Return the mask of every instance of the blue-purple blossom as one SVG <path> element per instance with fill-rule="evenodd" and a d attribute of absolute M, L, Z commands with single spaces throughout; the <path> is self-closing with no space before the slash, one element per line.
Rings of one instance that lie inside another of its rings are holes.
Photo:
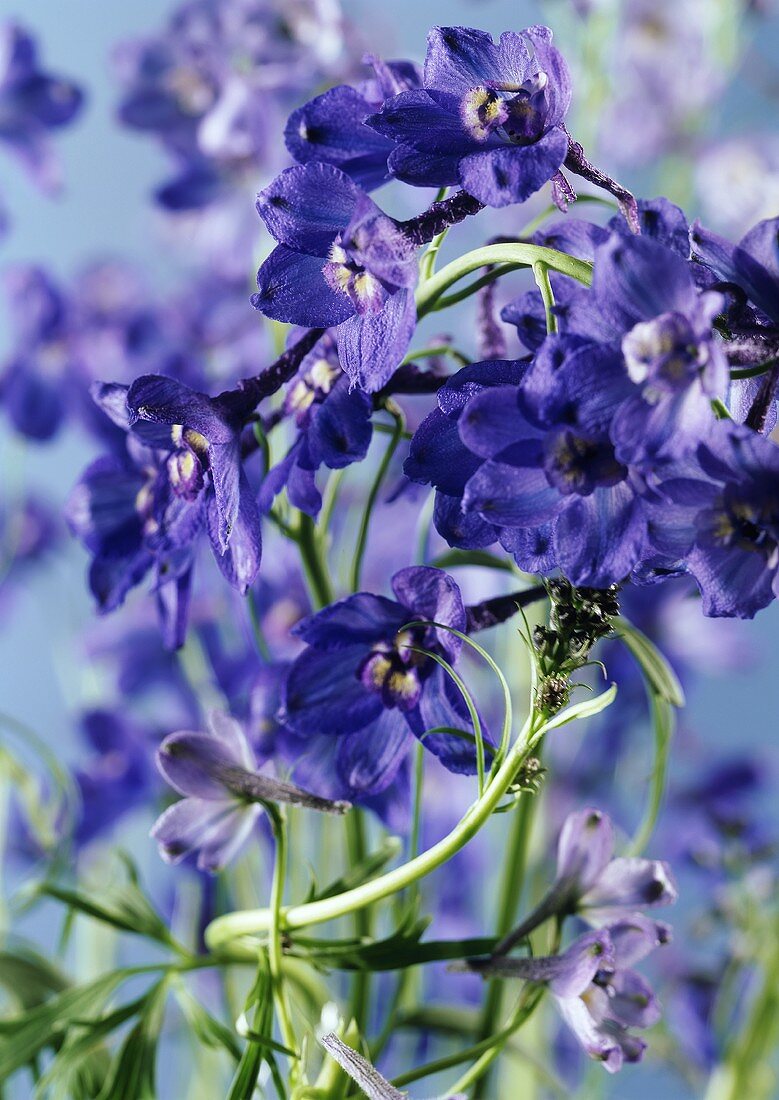
<path fill-rule="evenodd" d="M 660 556 L 659 568 L 688 571 L 701 589 L 703 611 L 707 615 L 749 618 L 772 601 L 779 590 L 779 451 L 773 443 L 750 429 L 727 421 L 716 421 L 691 458 L 664 466 L 659 473 L 656 503 L 652 506 L 649 535 Z"/>
<path fill-rule="evenodd" d="M 365 592 L 348 597 L 299 622 L 293 632 L 308 644 L 306 650 L 293 662 L 285 684 L 281 718 L 296 734 L 310 739 L 325 734 L 333 743 L 338 772 L 348 783 L 350 798 L 361 794 L 378 794 L 387 789 L 398 774 L 415 736 L 453 772 L 474 773 L 477 753 L 471 736 L 440 732 L 443 727 L 459 729 L 469 721 L 460 692 L 445 671 L 428 653 L 434 653 L 453 664 L 463 644 L 447 627 L 463 632 L 466 624 L 465 611 L 458 585 L 442 571 L 428 567 L 409 567 L 396 573 L 391 582 L 395 600 Z"/>
<path fill-rule="evenodd" d="M 85 761 L 75 772 L 75 779 L 78 786 L 81 810 L 74 839 L 81 845 L 86 844 L 110 831 L 124 815 L 146 803 L 155 784 L 150 759 L 151 742 L 145 732 L 122 713 L 104 709 L 88 711 L 82 718 L 82 728 L 92 751 Z"/>
<path fill-rule="evenodd" d="M 504 32 L 497 45 L 486 32 L 462 27 L 434 27 L 428 37 L 422 89 L 404 91 L 388 100 L 367 124 L 398 144 L 389 161 L 390 172 L 400 179 L 418 186 L 458 185 L 486 205 L 500 207 L 526 199 L 559 172 L 570 145 L 564 124 L 571 97 L 570 75 L 561 54 L 551 45 L 552 32 L 546 27 L 535 26 L 520 32 Z"/>
<path fill-rule="evenodd" d="M 348 176 L 329 164 L 313 163 L 288 169 L 258 195 L 257 208 L 267 227 L 279 244 L 257 272 L 258 293 L 252 299 L 254 306 L 273 319 L 309 327 L 335 327 L 340 361 L 352 384 L 370 393 L 382 389 L 404 357 L 417 319 L 413 290 L 418 278 L 413 246 L 395 222 L 384 214 Z"/>
<path fill-rule="evenodd" d="M 208 732 L 181 732 L 172 734 L 164 740 L 157 754 L 158 767 L 163 776 L 184 798 L 167 809 L 151 829 L 163 858 L 174 864 L 196 850 L 198 869 L 216 873 L 236 856 L 249 837 L 265 803 L 281 802 L 339 814 L 350 808 L 346 802 L 332 802 L 257 772 L 257 763 L 239 721 L 220 711 L 214 709 L 207 715 Z"/>
<path fill-rule="evenodd" d="M 365 58 L 374 67 L 375 77 L 356 86 L 339 85 L 314 98 L 291 114 L 285 130 L 285 142 L 288 150 L 298 163 L 320 162 L 334 165 L 367 191 L 384 183 L 390 176 L 387 161 L 396 144 L 366 124 L 366 119 L 377 111 L 386 99 L 421 84 L 421 73 L 412 62 L 384 62 L 376 58 Z"/>
<path fill-rule="evenodd" d="M 285 395 L 282 414 L 297 426 L 297 437 L 284 458 L 269 471 L 263 482 L 260 497 L 260 507 L 269 508 L 275 496 L 285 487 L 291 505 L 313 516 L 318 514 L 322 501 L 316 482 L 317 471 L 323 466 L 329 469 L 342 469 L 365 458 L 372 436 L 371 417 L 374 408 L 370 397 L 358 389 L 350 389 L 348 379 L 341 368 L 334 340 L 327 334 L 303 361 L 297 374 L 290 383 Z"/>
<path fill-rule="evenodd" d="M 0 143 L 18 160 L 41 189 L 50 193 L 56 192 L 60 185 L 59 166 L 51 145 L 49 133 L 70 123 L 77 115 L 83 103 L 83 92 L 74 82 L 46 72 L 41 66 L 35 41 L 29 31 L 11 21 L 0 24 Z"/>

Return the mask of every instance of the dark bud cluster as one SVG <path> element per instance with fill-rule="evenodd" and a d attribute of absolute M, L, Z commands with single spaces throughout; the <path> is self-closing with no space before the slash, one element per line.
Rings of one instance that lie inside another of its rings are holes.
<path fill-rule="evenodd" d="M 548 626 L 539 625 L 534 629 L 533 638 L 540 675 L 536 694 L 538 706 L 547 713 L 555 713 L 567 703 L 572 689 L 571 675 L 587 663 L 591 651 L 596 642 L 611 632 L 613 619 L 619 615 L 618 586 L 613 585 L 605 589 L 575 587 L 564 578 L 547 581 L 546 587 L 551 603 Z"/>

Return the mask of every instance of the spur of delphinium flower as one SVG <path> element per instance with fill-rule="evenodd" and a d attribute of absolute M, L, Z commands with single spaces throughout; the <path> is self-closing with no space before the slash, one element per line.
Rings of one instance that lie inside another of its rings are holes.
<path fill-rule="evenodd" d="M 157 201 L 171 210 L 200 209 L 226 197 L 249 172 L 256 172 L 259 165 L 279 166 L 271 136 L 281 121 L 280 112 L 298 92 L 327 77 L 343 48 L 341 12 L 321 4 L 307 4 L 304 11 L 265 0 L 209 0 L 205 3 L 185 2 L 175 9 L 165 29 L 154 37 L 123 43 L 116 52 L 116 69 L 124 87 L 119 113 L 120 121 L 131 128 L 155 134 L 179 163 L 177 174 L 157 191 Z"/>
<path fill-rule="evenodd" d="M 453 665 L 464 643 L 446 627 L 463 632 L 466 626 L 465 609 L 458 586 L 448 575 L 433 567 L 410 567 L 397 572 L 391 581 L 395 600 L 361 591 L 299 622 L 293 630 L 308 646 L 292 664 L 284 689 L 281 720 L 299 735 L 312 738 L 325 733 L 335 744 L 338 772 L 347 779 L 350 799 L 359 794 L 379 794 L 394 780 L 416 736 L 453 772 L 473 773 L 476 769 L 476 751 L 472 738 L 440 731 L 443 727 L 459 729 L 468 724 L 467 710 L 456 685 L 429 652 Z"/>
<path fill-rule="evenodd" d="M 173 864 L 196 850 L 199 854 L 197 864 L 201 870 L 215 872 L 225 866 L 238 852 L 248 838 L 265 804 L 279 802 L 341 815 L 349 809 L 349 803 L 330 801 L 257 771 L 257 762 L 239 722 L 221 711 L 213 710 L 207 716 L 208 732 L 178 732 L 164 739 L 157 754 L 158 767 L 166 781 L 185 797 L 167 809 L 152 827 L 152 836 L 157 840 L 162 857 Z"/>
<path fill-rule="evenodd" d="M 727 397 L 729 385 L 728 363 L 722 342 L 712 328 L 726 301 L 718 292 L 698 289 L 691 265 L 658 237 L 635 237 L 615 231 L 593 249 L 594 272 L 591 289 L 567 285 L 560 313 L 560 330 L 567 335 L 585 338 L 609 349 L 636 387 L 615 411 L 609 430 L 619 461 L 651 465 L 659 458 L 679 456 L 692 446 L 698 433 L 704 433 L 714 419 L 711 399 Z M 520 301 L 503 312 L 504 319 L 523 321 Z"/>
<path fill-rule="evenodd" d="M 531 931 L 552 916 L 577 915 L 595 927 L 633 914 L 640 909 L 670 904 L 676 900 L 677 893 L 668 864 L 662 861 L 636 857 L 614 857 L 614 827 L 609 817 L 599 810 L 588 808 L 569 815 L 564 822 L 558 844 L 556 877 L 548 893 L 528 917 L 499 943 L 493 954 L 503 955 Z"/>
<path fill-rule="evenodd" d="M 390 178 L 388 159 L 395 148 L 395 142 L 364 123 L 366 119 L 380 109 L 385 100 L 406 90 L 421 86 L 421 74 L 417 66 L 407 61 L 384 62 L 369 55 L 365 60 L 374 67 L 374 78 L 366 80 L 356 86 L 338 85 L 309 101 L 290 115 L 285 131 L 285 143 L 292 157 L 300 164 L 319 162 L 334 165 L 366 190 L 372 190 Z"/>
<path fill-rule="evenodd" d="M 695 454 L 682 461 L 667 463 L 657 470 L 656 496 L 649 504 L 649 536 L 658 552 L 657 568 L 661 571 L 685 571 L 693 576 L 701 592 L 704 615 L 751 618 L 779 593 L 779 448 L 765 437 L 744 426 L 723 420 L 714 422 Z"/>
<path fill-rule="evenodd" d="M 371 398 L 360 389 L 350 389 L 349 381 L 340 366 L 335 341 L 328 333 L 303 361 L 297 374 L 287 388 L 281 414 L 297 426 L 297 437 L 286 455 L 264 478 L 260 495 L 260 507 L 269 508 L 275 496 L 286 487 L 290 504 L 315 517 L 323 500 L 316 484 L 316 474 L 321 466 L 331 469 L 341 469 L 365 457 L 372 437 L 371 419 L 373 408 Z"/>
<path fill-rule="evenodd" d="M 270 318 L 303 326 L 334 327 L 340 361 L 352 384 L 372 393 L 382 388 L 403 359 L 416 323 L 416 310 L 413 291 L 418 275 L 414 246 L 395 221 L 385 215 L 347 175 L 329 164 L 315 163 L 287 169 L 258 195 L 256 208 L 278 245 L 257 272 L 258 293 L 252 299 L 254 306 Z"/>
<path fill-rule="evenodd" d="M 49 132 L 70 123 L 77 115 L 83 103 L 83 93 L 75 83 L 48 73 L 40 67 L 35 40 L 24 28 L 10 21 L 0 25 L 0 143 L 17 158 L 33 179 L 44 191 L 53 192 L 60 186 L 59 167 L 50 143 Z"/>
<path fill-rule="evenodd" d="M 459 185 L 484 204 L 499 207 L 525 200 L 558 173 L 568 152 L 569 140 L 563 124 L 571 99 L 570 76 L 562 56 L 551 44 L 552 33 L 546 27 L 532 27 L 520 32 L 504 32 L 497 45 L 486 32 L 462 27 L 433 27 L 428 36 L 422 88 L 404 91 L 386 101 L 380 111 L 368 119 L 368 125 L 398 144 L 388 163 L 393 176 L 418 186 Z"/>
<path fill-rule="evenodd" d="M 625 1063 L 640 1062 L 647 1044 L 629 1029 L 650 1027 L 660 1019 L 660 1006 L 650 986 L 632 967 L 656 947 L 667 943 L 671 937 L 668 926 L 635 914 L 609 923 L 599 930 L 582 934 L 563 954 L 545 957 L 473 960 L 464 966 L 486 977 L 519 978 L 544 985 L 548 988 L 562 1017 L 588 1056 L 603 1063 L 605 1070 L 616 1073 Z"/>

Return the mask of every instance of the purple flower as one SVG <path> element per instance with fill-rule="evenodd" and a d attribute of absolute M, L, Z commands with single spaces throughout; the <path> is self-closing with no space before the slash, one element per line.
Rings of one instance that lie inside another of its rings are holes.
<path fill-rule="evenodd" d="M 148 798 L 153 786 L 153 774 L 150 764 L 149 740 L 136 725 L 121 714 L 106 710 L 93 710 L 84 715 L 81 725 L 94 753 L 75 771 L 75 779 L 79 789 L 81 811 L 75 838 L 78 844 L 86 844 L 112 829 L 123 815 L 143 804 Z"/>
<path fill-rule="evenodd" d="M 260 506 L 264 509 L 270 507 L 275 496 L 286 486 L 290 504 L 315 517 L 321 506 L 321 495 L 316 484 L 316 472 L 323 465 L 329 469 L 341 469 L 365 458 L 372 436 L 372 401 L 362 390 L 349 388 L 349 381 L 339 365 L 335 341 L 326 335 L 306 358 L 287 389 L 282 414 L 295 423 L 298 430 L 297 438 L 285 457 L 265 476 L 260 495 Z"/>
<path fill-rule="evenodd" d="M 280 242 L 257 272 L 258 293 L 251 299 L 256 308 L 274 319 L 310 327 L 335 327 L 340 361 L 352 384 L 372 393 L 384 386 L 404 356 L 417 320 L 413 291 L 418 276 L 413 247 L 393 220 L 385 215 L 342 171 L 330 165 L 314 163 L 286 170 L 257 197 L 257 208 L 271 234 Z"/>
<path fill-rule="evenodd" d="M 612 922 L 599 930 L 583 934 L 561 955 L 526 958 L 499 958 L 472 962 L 468 967 L 488 977 L 519 978 L 547 986 L 563 1019 L 589 1057 L 602 1062 L 607 1072 L 616 1073 L 626 1062 L 640 1062 L 647 1044 L 629 1029 L 650 1027 L 660 1019 L 660 1007 L 650 985 L 631 967 L 657 946 L 667 943 L 670 937 L 669 927 L 636 914 Z"/>
<path fill-rule="evenodd" d="M 756 432 L 726 421 L 717 421 L 699 445 L 696 454 L 686 461 L 667 464 L 658 474 L 657 501 L 651 508 L 649 536 L 669 569 L 679 564 L 694 577 L 702 593 L 705 615 L 751 618 L 771 601 L 779 590 L 779 452 L 774 444 Z"/>
<path fill-rule="evenodd" d="M 525 200 L 558 172 L 568 151 L 568 136 L 563 126 L 571 97 L 570 77 L 563 58 L 551 44 L 552 32 L 537 25 L 518 33 L 505 31 L 496 45 L 488 33 L 463 27 L 433 27 L 428 36 L 422 88 L 402 92 L 385 103 L 380 112 L 368 119 L 369 125 L 398 144 L 388 163 L 393 175 L 416 186 L 458 185 L 484 204 L 499 207 Z"/>
<path fill-rule="evenodd" d="M 409 567 L 395 574 L 392 583 L 395 600 L 364 592 L 350 596 L 299 622 L 293 632 L 307 642 L 307 649 L 293 662 L 285 684 L 281 720 L 297 734 L 311 739 L 324 734 L 332 742 L 338 772 L 347 782 L 350 796 L 379 794 L 389 787 L 405 760 L 414 735 L 453 772 L 474 773 L 477 754 L 469 738 L 438 731 L 443 727 L 460 728 L 469 721 L 461 696 L 444 669 L 418 649 L 437 654 L 452 664 L 457 659 L 463 643 L 443 626 L 465 631 L 465 610 L 458 586 L 442 571 L 428 567 Z M 438 622 L 442 627 L 410 625 L 416 622 Z"/>
<path fill-rule="evenodd" d="M 312 808 L 323 812 L 342 813 L 349 808 L 347 803 L 329 801 L 257 772 L 255 759 L 239 722 L 220 711 L 211 711 L 208 716 L 208 733 L 186 732 L 174 733 L 164 740 L 157 755 L 158 767 L 166 781 L 185 797 L 166 810 L 153 826 L 152 833 L 166 862 L 176 863 L 192 852 L 198 851 L 197 868 L 214 873 L 220 870 L 236 855 L 248 838 L 261 811 L 263 803 L 280 802 Z"/>
<path fill-rule="evenodd" d="M 417 67 L 409 62 L 383 62 L 375 58 L 366 58 L 374 67 L 375 79 L 364 82 L 356 88 L 346 85 L 339 85 L 316 97 L 290 114 L 285 131 L 285 143 L 290 153 L 300 165 L 315 162 L 333 164 L 366 190 L 371 190 L 391 178 L 387 163 L 396 143 L 365 124 L 366 119 L 380 108 L 385 99 L 421 84 L 421 75 Z"/>
<path fill-rule="evenodd" d="M 638 910 L 670 904 L 676 901 L 677 891 L 668 864 L 662 861 L 633 857 L 614 857 L 614 828 L 608 816 L 599 810 L 588 808 L 568 815 L 563 825 L 558 844 L 556 877 L 550 890 L 529 916 L 497 946 L 496 954 L 505 954 L 532 930 L 550 917 L 577 914 L 594 927 L 635 915 Z"/>
<path fill-rule="evenodd" d="M 50 144 L 48 132 L 69 124 L 78 114 L 83 102 L 83 93 L 76 84 L 41 70 L 35 40 L 23 27 L 11 22 L 0 25 L 0 141 L 20 162 L 39 186 L 49 193 L 56 192 L 60 184 L 58 165 Z"/>

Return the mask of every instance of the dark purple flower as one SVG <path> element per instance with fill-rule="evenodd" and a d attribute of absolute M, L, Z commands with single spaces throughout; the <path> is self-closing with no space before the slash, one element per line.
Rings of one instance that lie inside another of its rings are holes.
<path fill-rule="evenodd" d="M 563 126 L 571 97 L 570 77 L 563 58 L 551 44 L 552 32 L 537 25 L 518 33 L 505 31 L 496 45 L 488 33 L 463 27 L 436 27 L 429 32 L 422 89 L 405 91 L 387 101 L 367 124 L 398 144 L 388 163 L 393 175 L 416 186 L 458 185 L 485 204 L 498 207 L 525 200 L 558 172 L 568 151 L 568 136 Z"/>
<path fill-rule="evenodd" d="M 301 621 L 293 630 L 308 646 L 292 665 L 285 686 L 281 719 L 298 735 L 309 738 L 324 734 L 332 741 L 339 774 L 345 778 L 351 795 L 378 794 L 387 789 L 398 773 L 415 736 L 452 771 L 473 773 L 477 755 L 471 739 L 437 731 L 443 727 L 460 728 L 469 722 L 460 693 L 442 667 L 418 649 L 438 654 L 452 664 L 463 646 L 459 638 L 441 627 L 409 625 L 416 622 L 433 622 L 465 631 L 465 611 L 458 587 L 445 573 L 431 567 L 409 567 L 395 574 L 392 583 L 395 600 L 364 592 L 350 596 Z"/>
<path fill-rule="evenodd" d="M 321 506 L 321 495 L 316 484 L 316 473 L 322 465 L 330 469 L 340 469 L 365 458 L 372 436 L 372 401 L 362 390 L 349 388 L 349 382 L 340 365 L 334 340 L 326 335 L 305 359 L 285 394 L 283 414 L 297 425 L 298 435 L 287 454 L 268 474 L 263 482 L 260 497 L 260 507 L 269 508 L 275 496 L 286 486 L 290 504 L 315 517 Z"/>
<path fill-rule="evenodd" d="M 153 826 L 152 836 L 157 840 L 162 857 L 173 864 L 192 852 L 198 851 L 197 868 L 214 873 L 222 869 L 238 852 L 248 838 L 262 810 L 263 803 L 280 802 L 309 807 L 323 812 L 344 813 L 349 807 L 347 803 L 329 801 L 257 772 L 255 758 L 239 722 L 225 713 L 214 710 L 208 714 L 208 733 L 176 732 L 164 740 L 157 755 L 158 767 L 166 781 L 185 797 L 167 809 Z"/>
<path fill-rule="evenodd" d="M 687 460 L 668 464 L 658 472 L 657 502 L 651 506 L 649 536 L 669 569 L 678 563 L 695 578 L 702 595 L 705 615 L 751 618 L 774 598 L 779 588 L 779 452 L 774 444 L 758 433 L 727 421 L 714 422 L 695 455 Z"/>
<path fill-rule="evenodd" d="M 340 170 L 328 164 L 315 163 L 286 170 L 257 197 L 257 209 L 269 230 L 279 243 L 257 273 L 258 292 L 252 300 L 255 307 L 274 319 L 308 327 L 335 327 L 340 361 L 352 384 L 370 393 L 382 389 L 403 358 L 415 326 L 416 312 L 413 291 L 418 276 L 413 247 L 395 222 L 387 216 Z"/>
<path fill-rule="evenodd" d="M 288 151 L 300 165 L 312 162 L 328 163 L 338 168 L 366 190 L 371 190 L 391 178 L 387 163 L 396 143 L 365 124 L 365 120 L 380 108 L 385 99 L 421 84 L 421 75 L 417 67 L 409 62 L 383 62 L 375 58 L 365 58 L 374 66 L 375 78 L 355 87 L 339 85 L 314 98 L 291 114 L 285 130 L 285 140 Z"/>
<path fill-rule="evenodd" d="M 55 192 L 60 184 L 58 164 L 50 144 L 49 132 L 68 124 L 76 117 L 82 105 L 83 93 L 76 84 L 45 72 L 40 66 L 35 39 L 23 28 L 11 21 L 0 25 L 0 141 L 21 163 L 35 181 L 45 192 Z"/>

